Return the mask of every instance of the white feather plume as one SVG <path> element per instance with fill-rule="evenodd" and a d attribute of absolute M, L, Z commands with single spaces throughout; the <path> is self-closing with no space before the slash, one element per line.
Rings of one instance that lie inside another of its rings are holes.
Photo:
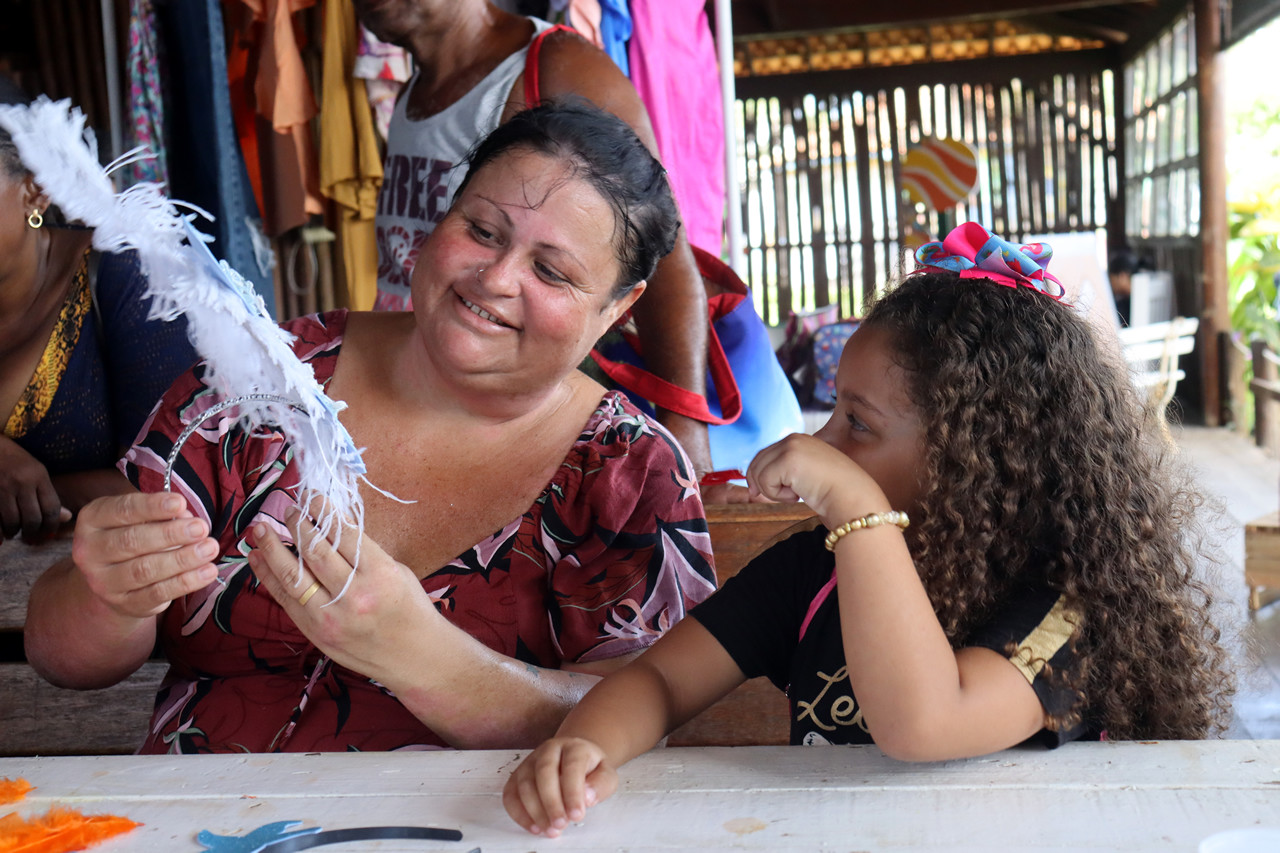
<path fill-rule="evenodd" d="M 67 101 L 53 102 L 43 97 L 28 106 L 0 106 L 0 125 L 11 135 L 22 160 L 50 199 L 71 219 L 93 228 L 93 246 L 100 251 L 136 250 L 147 279 L 152 319 L 172 319 L 185 314 L 192 344 L 206 363 L 206 381 L 225 398 L 244 398 L 238 404 L 240 421 L 247 430 L 277 426 L 292 444 L 299 473 L 299 500 L 304 506 L 312 495 L 327 498 L 327 511 L 317 521 L 322 533 L 340 535 L 343 519 L 363 530 L 363 506 L 358 489 L 367 472 L 360 453 L 337 416 L 343 405 L 330 399 L 315 379 L 311 366 L 300 361 L 289 347 L 293 337 L 276 324 L 251 284 L 209 252 L 206 237 L 192 226 L 193 214 L 183 214 L 156 184 L 139 183 L 117 194 L 108 172 L 147 153 L 141 149 L 131 151 L 105 169 L 99 164 L 95 139 L 82 113 Z"/>

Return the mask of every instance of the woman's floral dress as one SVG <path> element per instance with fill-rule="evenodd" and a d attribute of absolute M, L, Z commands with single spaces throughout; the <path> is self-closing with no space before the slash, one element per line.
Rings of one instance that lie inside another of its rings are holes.
<path fill-rule="evenodd" d="M 528 510 L 421 582 L 446 618 L 497 652 L 542 668 L 610 658 L 642 650 L 714 590 L 715 579 L 704 512 L 689 461 L 671 436 L 614 392 L 606 394 L 546 488 Z M 331 662 L 306 639 L 248 568 L 246 533 L 260 519 L 284 533 L 283 517 L 297 495 L 291 448 L 275 433 L 251 437 L 237 426 L 233 407 L 207 420 L 185 443 L 174 465 L 172 490 L 186 497 L 194 513 L 210 522 L 213 537 L 221 543 L 220 582 L 172 603 L 161 619 L 159 648 L 172 665 L 161 688 L 142 753 L 384 750 L 440 747 L 446 744 L 378 683 Z M 183 429 L 220 401 L 196 367 L 172 386 L 120 467 L 143 492 L 161 490 L 167 456 Z M 293 321 L 285 327 L 296 336 L 294 351 L 314 368 L 317 382 L 328 383 L 339 355 L 347 313 L 340 311 Z"/>

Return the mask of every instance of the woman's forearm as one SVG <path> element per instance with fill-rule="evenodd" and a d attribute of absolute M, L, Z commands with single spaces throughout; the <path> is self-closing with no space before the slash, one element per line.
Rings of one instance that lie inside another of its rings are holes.
<path fill-rule="evenodd" d="M 455 748 L 529 748 L 554 734 L 567 714 L 600 679 L 598 675 L 533 666 L 496 653 L 450 625 L 449 652 L 441 654 L 439 650 L 417 666 L 406 667 L 402 673 L 382 681 L 412 713 Z"/>
<path fill-rule="evenodd" d="M 93 689 L 113 685 L 136 671 L 151 654 L 156 640 L 156 616 L 139 619 L 122 615 L 112 610 L 92 593 L 72 561 L 68 559 L 56 564 L 41 575 L 31 588 L 24 634 L 26 656 L 34 669 L 53 684 L 67 688 Z"/>

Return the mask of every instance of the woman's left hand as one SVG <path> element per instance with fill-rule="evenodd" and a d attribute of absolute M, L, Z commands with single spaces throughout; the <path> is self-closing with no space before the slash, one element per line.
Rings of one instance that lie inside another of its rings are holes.
<path fill-rule="evenodd" d="M 819 438 L 804 434 L 792 434 L 760 451 L 752 461 L 746 474 L 750 491 L 776 501 L 804 501 L 826 522 L 842 523 L 864 503 L 868 512 L 884 508 L 886 500 L 880 487 L 859 465 L 839 450 Z"/>
<path fill-rule="evenodd" d="M 297 556 L 266 523 L 258 522 L 253 526 L 249 564 L 259 579 L 304 634 L 324 653 L 342 666 L 385 684 L 394 680 L 389 674 L 414 655 L 408 646 L 409 639 L 424 636 L 424 628 L 441 618 L 413 572 L 394 560 L 353 525 L 343 524 L 336 548 L 297 507 L 285 514 L 304 562 L 301 581 Z"/>

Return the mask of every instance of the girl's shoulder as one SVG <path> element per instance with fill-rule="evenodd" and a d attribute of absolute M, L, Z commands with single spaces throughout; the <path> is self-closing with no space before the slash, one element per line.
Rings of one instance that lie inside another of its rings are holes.
<path fill-rule="evenodd" d="M 793 610 L 809 612 L 821 606 L 834 589 L 834 555 L 823 546 L 828 530 L 819 525 L 811 530 L 797 533 L 774 544 L 752 559 L 737 573 L 724 581 L 722 606 L 731 606 L 731 598 L 764 598 Z"/>

